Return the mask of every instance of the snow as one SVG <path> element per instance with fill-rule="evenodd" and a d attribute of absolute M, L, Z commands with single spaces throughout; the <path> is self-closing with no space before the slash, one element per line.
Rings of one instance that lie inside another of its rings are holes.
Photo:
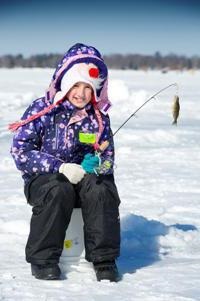
<path fill-rule="evenodd" d="M 109 95 L 113 105 L 110 113 L 113 132 L 145 101 L 159 90 L 172 83 L 178 83 L 181 108 L 178 126 L 172 126 L 172 115 L 171 111 L 173 96 L 177 91 L 175 87 L 169 88 L 142 108 L 115 136 L 116 156 L 115 177 L 121 199 L 120 211 L 121 221 L 121 255 L 117 262 L 123 277 L 120 283 L 97 282 L 91 264 L 82 259 L 78 262 L 60 260 L 64 278 L 60 281 L 40 281 L 31 276 L 29 264 L 25 260 L 24 250 L 29 230 L 31 207 L 27 205 L 23 192 L 23 182 L 9 153 L 12 136 L 7 130 L 7 124 L 18 119 L 32 100 L 42 95 L 48 86 L 53 73 L 51 69 L 20 69 L 0 69 L 0 197 L 1 210 L 0 217 L 0 300 L 12 301 L 53 300 L 85 301 L 116 300 L 170 301 L 185 301 L 200 300 L 200 280 L 199 276 L 200 264 L 200 197 L 199 174 L 200 153 L 199 148 L 200 92 L 199 87 L 200 71 L 172 71 L 164 74 L 159 71 L 124 71 L 114 70 L 110 71 Z"/>

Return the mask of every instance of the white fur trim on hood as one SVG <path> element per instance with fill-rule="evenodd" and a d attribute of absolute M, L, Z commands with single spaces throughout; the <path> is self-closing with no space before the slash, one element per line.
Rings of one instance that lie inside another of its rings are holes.
<path fill-rule="evenodd" d="M 63 98 L 74 85 L 78 82 L 83 82 L 89 84 L 92 88 L 93 89 L 96 102 L 98 102 L 98 99 L 96 91 L 101 88 L 101 83 L 102 83 L 104 79 L 95 76 L 91 76 L 89 72 L 92 68 L 98 69 L 99 68 L 95 65 L 91 63 L 88 64 L 84 63 L 77 63 L 72 66 L 64 75 L 61 81 L 61 85 L 60 86 L 61 90 L 57 92 L 54 98 L 54 103 Z"/>

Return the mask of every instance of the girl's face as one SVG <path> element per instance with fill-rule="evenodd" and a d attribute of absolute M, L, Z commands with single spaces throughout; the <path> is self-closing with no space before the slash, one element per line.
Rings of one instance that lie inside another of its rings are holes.
<path fill-rule="evenodd" d="M 67 98 L 72 104 L 78 108 L 83 108 L 91 101 L 93 93 L 93 89 L 92 88 L 89 84 L 82 82 L 77 82 L 69 91 L 67 94 Z"/>

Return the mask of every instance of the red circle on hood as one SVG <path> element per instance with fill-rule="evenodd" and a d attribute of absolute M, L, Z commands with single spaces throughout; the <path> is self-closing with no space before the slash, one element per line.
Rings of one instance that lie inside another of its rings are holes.
<path fill-rule="evenodd" d="M 96 68 L 91 68 L 90 67 L 89 72 L 90 77 L 97 78 L 98 78 L 99 74 L 99 70 Z"/>

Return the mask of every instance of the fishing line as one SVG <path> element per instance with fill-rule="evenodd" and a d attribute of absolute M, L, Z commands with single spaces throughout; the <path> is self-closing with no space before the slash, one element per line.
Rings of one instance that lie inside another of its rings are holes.
<path fill-rule="evenodd" d="M 138 111 L 147 104 L 150 100 L 154 99 L 155 100 L 157 95 L 161 93 L 165 90 L 173 86 L 177 87 L 176 88 L 176 93 L 178 96 L 178 84 L 176 83 L 172 83 L 174 84 L 171 84 L 163 88 L 157 92 L 149 98 L 139 107 L 124 121 L 118 129 L 114 132 L 112 136 L 115 136 L 122 127 L 134 116 L 135 116 Z"/>

